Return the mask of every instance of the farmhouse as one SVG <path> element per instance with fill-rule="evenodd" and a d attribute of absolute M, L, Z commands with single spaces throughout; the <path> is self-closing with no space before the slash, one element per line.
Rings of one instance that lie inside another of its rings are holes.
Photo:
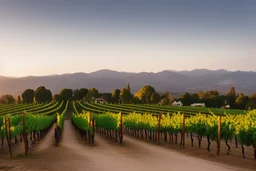
<path fill-rule="evenodd" d="M 175 101 L 171 104 L 174 106 L 182 106 L 183 105 L 181 101 L 177 101 L 179 102 Z"/>
<path fill-rule="evenodd" d="M 205 103 L 193 103 L 195 104 L 191 104 L 191 106 L 196 107 L 205 107 Z"/>
<path fill-rule="evenodd" d="M 104 104 L 102 103 L 107 103 L 107 101 L 106 101 L 102 98 L 96 98 L 95 101 L 95 103 L 99 103 Z"/>

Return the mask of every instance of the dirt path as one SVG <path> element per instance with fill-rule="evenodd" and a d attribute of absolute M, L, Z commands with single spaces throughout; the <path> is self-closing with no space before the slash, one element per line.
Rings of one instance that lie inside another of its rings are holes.
<path fill-rule="evenodd" d="M 53 134 L 54 129 L 52 128 L 40 145 L 33 150 L 32 154 L 25 157 L 21 156 L 16 158 L 11 161 L 9 160 L 6 164 L 5 170 L 31 170 L 35 171 L 40 170 L 51 170 L 55 171 L 59 170 L 64 171 L 86 170 L 95 171 L 132 171 L 140 171 L 147 170 L 145 171 L 168 170 L 182 170 L 213 171 L 217 170 L 220 171 L 229 171 L 240 170 L 223 165 L 184 155 L 178 152 L 169 150 L 131 138 L 125 136 L 124 144 L 120 145 L 107 140 L 98 135 L 95 136 L 96 145 L 90 145 L 80 138 L 78 134 L 74 130 L 70 121 L 71 120 L 66 120 L 64 126 L 63 138 L 60 147 L 54 147 Z"/>

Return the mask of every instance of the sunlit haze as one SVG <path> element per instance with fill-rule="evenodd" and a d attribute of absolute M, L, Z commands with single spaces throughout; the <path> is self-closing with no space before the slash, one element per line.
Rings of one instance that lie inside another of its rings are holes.
<path fill-rule="evenodd" d="M 119 71 L 138 72 L 146 71 L 151 72 L 156 72 L 164 70 L 190 70 L 198 68 L 255 71 L 256 55 L 256 1 L 219 0 L 213 1 L 173 1 L 131 0 L 126 2 L 118 0 L 76 0 L 72 1 L 64 0 L 15 0 L 0 0 L 0 75 L 9 76 L 46 75 L 79 72 L 91 72 L 102 69 L 110 69 Z"/>

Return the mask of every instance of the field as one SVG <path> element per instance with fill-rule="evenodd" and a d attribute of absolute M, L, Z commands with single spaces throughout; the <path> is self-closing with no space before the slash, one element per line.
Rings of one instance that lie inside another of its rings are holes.
<path fill-rule="evenodd" d="M 191 168 L 198 170 L 252 170 L 256 168 L 255 156 L 256 128 L 256 111 L 251 111 L 229 110 L 209 108 L 179 107 L 150 105 L 116 104 L 99 104 L 75 101 L 67 102 L 55 102 L 47 104 L 36 104 L 0 105 L 0 124 L 1 128 L 0 133 L 0 137 L 2 141 L 0 155 L 1 160 L 0 165 L 0 169 L 26 170 L 30 169 L 51 170 L 83 170 L 87 168 L 91 170 L 140 170 L 175 169 L 184 170 Z M 54 123 L 57 121 L 62 130 L 62 139 L 59 147 L 54 147 Z M 10 156 L 10 149 L 14 160 L 9 160 Z M 221 152 L 217 154 L 218 148 Z M 7 119 L 10 118 L 10 125 Z M 23 147 L 27 144 L 28 148 Z M 25 151 L 29 154 L 24 155 Z"/>

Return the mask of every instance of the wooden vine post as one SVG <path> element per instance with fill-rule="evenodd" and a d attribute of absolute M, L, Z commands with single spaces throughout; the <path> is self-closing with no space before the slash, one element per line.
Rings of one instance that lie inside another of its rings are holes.
<path fill-rule="evenodd" d="M 218 119 L 218 136 L 217 149 L 217 155 L 220 155 L 220 148 L 221 134 L 221 116 L 219 116 Z"/>
<path fill-rule="evenodd" d="M 11 157 L 11 159 L 13 155 L 12 154 L 12 147 L 11 140 L 12 136 L 11 131 L 11 127 L 10 116 L 8 119 L 8 124 L 9 128 L 8 126 L 9 134 L 9 144 L 10 148 L 9 146 Z"/>
<path fill-rule="evenodd" d="M 160 112 L 158 115 L 158 139 L 157 140 L 158 144 L 160 144 L 160 140 L 161 130 L 161 123 L 162 115 Z"/>
<path fill-rule="evenodd" d="M 26 113 L 22 112 L 23 126 L 23 139 L 24 143 L 25 153 L 27 156 L 28 150 L 27 138 L 26 133 L 26 121 L 25 114 Z"/>
<path fill-rule="evenodd" d="M 182 119 L 182 127 L 181 140 L 181 146 L 183 146 L 184 148 L 185 144 L 185 115 L 183 112 Z"/>
<path fill-rule="evenodd" d="M 9 150 L 11 157 L 12 158 L 11 142 L 10 138 L 11 139 L 10 135 L 11 135 L 10 131 L 11 133 L 10 128 L 10 118 L 8 118 L 8 126 L 7 124 L 7 120 L 5 116 L 4 120 L 5 124 L 6 138 Z"/>
<path fill-rule="evenodd" d="M 120 114 L 120 128 L 119 132 L 120 138 L 120 144 L 122 144 L 123 140 L 123 115 L 121 111 Z"/>

